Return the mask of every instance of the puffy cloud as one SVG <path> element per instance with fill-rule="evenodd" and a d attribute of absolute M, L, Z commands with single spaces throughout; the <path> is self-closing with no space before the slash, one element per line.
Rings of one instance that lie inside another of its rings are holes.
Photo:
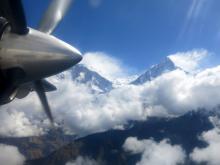
<path fill-rule="evenodd" d="M 142 153 L 145 151 L 145 143 L 154 142 L 151 140 L 139 140 L 135 137 L 130 137 L 126 139 L 123 145 L 123 148 L 124 150 L 133 154 L 137 154 Z"/>
<path fill-rule="evenodd" d="M 210 54 L 207 50 L 202 49 L 200 50 L 194 50 L 186 52 L 179 52 L 175 54 L 169 56 L 170 58 L 175 64 L 177 66 L 188 72 L 194 72 L 198 69 L 201 64 L 201 60 L 202 60 Z"/>
<path fill-rule="evenodd" d="M 25 161 L 25 157 L 18 151 L 17 147 L 6 145 L 0 144 L 0 165 L 23 165 Z"/>
<path fill-rule="evenodd" d="M 204 108 L 211 110 L 220 104 L 220 66 L 217 67 L 206 69 L 194 75 L 188 74 L 183 71 L 178 69 L 172 72 L 166 73 L 155 79 L 142 85 L 137 86 L 133 85 L 124 85 L 114 89 L 107 93 L 101 94 L 94 94 L 89 87 L 84 84 L 74 83 L 68 71 L 64 73 L 66 78 L 61 80 L 57 77 L 51 77 L 50 80 L 56 86 L 58 90 L 47 94 L 55 121 L 69 134 L 75 134 L 82 135 L 107 130 L 113 128 L 118 128 L 122 129 L 124 124 L 131 120 L 146 120 L 149 116 L 165 117 L 169 117 L 181 115 L 189 111 Z M 0 124 L 6 126 L 0 129 L 0 135 L 24 136 L 41 134 L 48 129 L 48 120 L 42 110 L 42 108 L 34 92 L 27 97 L 21 100 L 16 100 L 10 104 L 1 107 Z M 100 68 L 104 67 L 100 63 Z"/>
<path fill-rule="evenodd" d="M 103 131 L 112 128 L 116 128 L 126 123 L 131 120 L 144 120 L 151 116 L 155 116 L 164 117 L 181 115 L 189 111 L 198 109 L 199 108 L 205 108 L 209 111 L 219 105 L 220 101 L 220 65 L 218 67 L 207 69 L 195 75 L 190 75 L 181 70 L 176 70 L 172 72 L 166 73 L 159 77 L 151 81 L 139 86 L 131 85 L 125 85 L 119 88 L 114 89 L 108 93 L 102 94 L 94 94 L 85 84 L 77 84 L 72 81 L 71 76 L 65 78 L 67 79 L 59 80 L 55 77 L 50 79 L 57 87 L 57 92 L 48 93 L 49 100 L 51 104 L 52 111 L 56 122 L 61 123 L 61 125 L 67 133 L 83 135 L 91 133 Z M 41 112 L 42 106 L 36 101 L 32 104 L 30 100 L 38 100 L 33 93 L 22 100 L 16 101 L 11 104 L 7 105 L 7 109 L 16 109 L 19 113 L 23 112 L 31 123 L 28 128 L 36 127 L 39 130 L 45 130 L 48 123 L 46 116 Z M 42 123 L 37 123 L 37 121 L 42 121 Z M 66 73 L 67 76 L 70 73 Z"/>
<path fill-rule="evenodd" d="M 139 98 L 139 90 L 136 90 L 135 86 L 130 87 L 130 86 L 111 91 L 110 93 L 98 95 L 94 95 L 85 85 L 77 85 L 68 80 L 61 82 L 65 84 L 58 84 L 58 91 L 56 94 L 49 96 L 54 103 L 52 106 L 53 111 L 55 116 L 57 116 L 56 120 L 60 120 L 64 119 L 63 123 L 65 128 L 68 133 L 73 131 L 83 133 L 88 133 L 101 131 L 126 123 L 130 119 L 138 119 L 136 120 L 144 119 L 142 109 L 142 104 Z M 127 94 L 127 90 L 130 90 L 131 95 Z M 63 96 L 60 99 L 59 95 Z"/>
<path fill-rule="evenodd" d="M 214 117 L 213 122 L 219 121 L 218 122 L 217 126 L 215 122 L 215 124 L 214 124 L 216 127 L 213 129 L 206 132 L 203 132 L 200 138 L 202 140 L 208 144 L 208 146 L 204 148 L 195 148 L 191 154 L 190 155 L 191 159 L 196 162 L 199 163 L 204 163 L 204 162 L 208 164 L 209 165 L 219 165 L 220 163 L 219 150 L 220 152 L 220 130 L 218 126 L 219 126 L 220 120 L 215 118 Z"/>
<path fill-rule="evenodd" d="M 29 136 L 38 135 L 42 133 L 42 129 L 37 127 L 33 125 L 29 118 L 28 118 L 24 112 L 20 112 L 15 110 L 6 109 L 2 108 L 0 112 L 0 126 L 1 124 L 0 131 L 0 135 L 3 136 L 10 136 L 16 137 L 25 136 Z"/>
<path fill-rule="evenodd" d="M 85 65 L 90 69 L 97 72 L 104 77 L 110 80 L 115 80 L 116 78 L 120 78 L 125 77 L 129 75 L 130 69 L 122 64 L 121 61 L 105 53 L 101 52 L 88 52 L 90 53 L 86 53 L 83 57 L 83 59 L 81 63 Z"/>
<path fill-rule="evenodd" d="M 172 116 L 181 115 L 191 110 L 196 110 L 199 108 L 206 108 L 208 111 L 219 105 L 220 99 L 220 93 L 218 92 L 220 89 L 220 65 L 219 67 L 208 69 L 194 76 L 186 74 L 184 71 L 178 70 L 165 74 L 157 78 L 152 81 L 140 86 L 128 85 L 115 89 L 106 94 L 96 95 L 92 94 L 88 88 L 82 84 L 81 85 L 77 85 L 68 80 L 57 83 L 58 91 L 50 95 L 50 99 L 53 103 L 52 108 L 57 119 L 65 119 L 64 122 L 65 128 L 69 128 L 69 130 L 74 130 L 77 132 L 91 132 L 102 131 L 125 123 L 130 120 L 144 120 L 149 116 Z"/>
<path fill-rule="evenodd" d="M 153 165 L 162 165 L 160 164 L 167 165 L 175 165 L 184 163 L 185 158 L 186 156 L 184 150 L 178 145 L 171 145 L 167 139 L 163 140 L 162 141 L 158 143 L 153 140 L 139 140 L 135 137 L 131 137 L 127 138 L 123 146 L 124 150 L 131 153 L 132 154 L 142 154 L 141 159 L 137 164 L 138 165 L 146 165 L 144 164 Z"/>
<path fill-rule="evenodd" d="M 0 123 L 3 127 L 0 128 L 0 136 L 15 137 L 19 137 L 36 136 L 44 134 L 48 129 L 50 125 L 49 120 L 47 119 L 39 100 L 35 92 L 31 92 L 26 98 L 19 100 L 21 99 L 16 99 L 10 103 L 2 106 L 0 106 L 1 111 L 0 112 Z"/>
<path fill-rule="evenodd" d="M 75 161 L 69 162 L 65 164 L 67 165 L 98 165 L 98 163 L 94 160 L 87 157 L 78 156 Z"/>
<path fill-rule="evenodd" d="M 219 90 L 220 86 L 220 76 L 219 74 L 220 70 L 220 66 L 210 69 L 205 70 L 194 76 L 187 74 L 180 70 L 176 70 L 172 72 L 163 75 L 151 82 L 145 84 L 144 89 L 145 97 L 144 101 L 147 107 L 152 106 L 160 106 L 160 110 L 162 107 L 162 111 L 166 111 L 169 114 L 182 114 L 190 110 L 195 110 L 199 108 L 205 108 L 209 110 L 212 109 L 218 105 L 220 101 L 217 97 L 220 95 L 214 90 Z M 213 98 L 211 100 L 206 98 Z"/>

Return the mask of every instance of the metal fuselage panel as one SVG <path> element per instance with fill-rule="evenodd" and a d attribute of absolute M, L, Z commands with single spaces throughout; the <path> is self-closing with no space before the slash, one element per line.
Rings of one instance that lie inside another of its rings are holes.
<path fill-rule="evenodd" d="M 7 70 L 13 68 L 19 68 L 24 71 L 25 75 L 21 83 L 24 83 L 40 79 L 56 74 L 65 70 L 78 63 L 82 58 L 81 54 L 78 50 L 53 36 L 37 31 L 33 29 L 29 28 L 29 33 L 26 35 L 19 35 L 12 33 L 8 32 L 4 33 L 0 42 L 0 66 L 2 71 Z"/>

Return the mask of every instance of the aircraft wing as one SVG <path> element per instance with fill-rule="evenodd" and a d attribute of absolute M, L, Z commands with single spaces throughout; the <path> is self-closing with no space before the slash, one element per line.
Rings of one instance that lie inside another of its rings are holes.
<path fill-rule="evenodd" d="M 12 27 L 12 32 L 19 34 L 26 34 L 28 31 L 26 20 L 22 4 L 22 0 L 0 0 L 0 16 L 1 16 L 7 19 L 10 23 Z"/>

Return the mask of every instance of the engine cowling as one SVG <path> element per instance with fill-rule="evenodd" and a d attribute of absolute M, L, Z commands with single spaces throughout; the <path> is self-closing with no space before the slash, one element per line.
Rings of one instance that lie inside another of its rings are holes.
<path fill-rule="evenodd" d="M 0 68 L 0 105 L 5 104 L 11 102 L 19 93 L 19 97 L 26 96 L 27 91 L 24 92 L 24 91 L 20 89 L 20 87 L 17 82 L 18 82 L 20 77 L 22 77 L 24 73 L 23 72 L 20 68 L 13 68 L 6 70 L 1 70 Z M 28 92 L 29 94 L 29 91 Z"/>
<path fill-rule="evenodd" d="M 6 104 L 10 102 L 15 98 L 17 94 L 18 88 L 10 86 L 6 87 L 3 87 L 0 91 L 0 105 Z"/>

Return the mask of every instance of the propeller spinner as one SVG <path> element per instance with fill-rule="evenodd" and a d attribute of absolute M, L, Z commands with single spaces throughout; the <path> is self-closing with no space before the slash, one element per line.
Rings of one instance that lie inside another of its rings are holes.
<path fill-rule="evenodd" d="M 54 75 L 63 71 L 71 67 L 81 61 L 82 57 L 80 52 L 75 48 L 51 35 L 50 35 L 62 19 L 67 11 L 69 7 L 73 0 L 53 0 L 44 15 L 40 22 L 39 31 L 29 28 L 27 28 L 26 23 L 25 15 L 23 11 L 21 0 L 4 0 L 0 3 L 6 10 L 1 10 L 0 14 L 8 20 L 12 27 L 10 33 L 5 33 L 2 38 L 0 42 L 1 49 L 0 50 L 0 57 L 2 58 L 1 67 L 2 70 L 8 70 L 12 68 L 16 71 L 11 74 L 10 80 L 16 80 L 10 82 L 10 86 L 17 87 L 25 83 L 29 82 L 33 82 L 35 90 L 41 102 L 43 108 L 47 116 L 53 125 L 54 120 L 51 111 L 45 92 L 43 83 L 43 79 L 49 76 Z M 17 72 L 18 68 L 20 72 Z"/>

